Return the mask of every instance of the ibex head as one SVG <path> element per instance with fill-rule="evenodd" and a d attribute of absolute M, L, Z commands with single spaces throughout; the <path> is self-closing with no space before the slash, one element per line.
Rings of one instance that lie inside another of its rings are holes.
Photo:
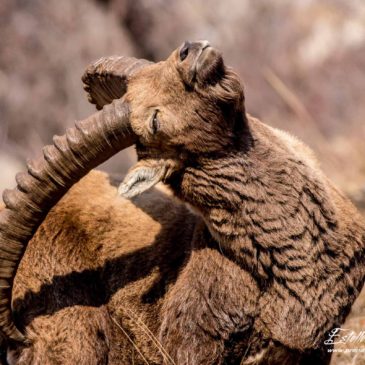
<path fill-rule="evenodd" d="M 151 65 L 142 70 L 130 80 L 126 97 L 129 103 L 131 112 L 130 119 L 132 129 L 138 137 L 137 152 L 141 162 L 134 167 L 120 187 L 119 192 L 126 197 L 131 197 L 151 187 L 156 183 L 169 177 L 172 173 L 182 169 L 198 155 L 214 154 L 231 149 L 238 141 L 239 132 L 244 128 L 245 121 L 243 89 L 236 74 L 224 65 L 221 53 L 211 47 L 207 41 L 186 42 L 172 53 L 166 61 Z"/>
<path fill-rule="evenodd" d="M 85 89 L 89 94 L 89 100 L 102 110 L 86 119 L 79 122 L 62 137 L 54 137 L 54 144 L 43 149 L 43 158 L 28 162 L 28 171 L 17 175 L 17 188 L 5 191 L 3 198 L 7 208 L 0 213 L 0 331 L 10 339 L 23 342 L 25 335 L 15 326 L 12 315 L 11 298 L 13 282 L 17 268 L 28 243 L 49 211 L 68 190 L 76 182 L 92 169 L 126 147 L 136 144 L 139 157 L 144 163 L 132 170 L 120 188 L 120 192 L 126 196 L 133 196 L 147 189 L 185 166 L 196 155 L 213 153 L 235 144 L 236 131 L 243 128 L 245 121 L 242 88 L 236 75 L 224 65 L 221 54 L 204 42 L 187 42 L 173 52 L 167 60 L 156 64 L 147 61 L 124 57 L 103 58 L 89 67 L 83 77 Z"/>

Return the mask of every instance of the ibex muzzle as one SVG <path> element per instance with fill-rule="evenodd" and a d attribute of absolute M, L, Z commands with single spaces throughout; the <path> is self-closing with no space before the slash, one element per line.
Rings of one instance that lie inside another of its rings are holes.
<path fill-rule="evenodd" d="M 194 81 L 202 84 L 212 82 L 220 76 L 222 76 L 224 71 L 222 54 L 212 47 L 210 45 L 208 41 L 191 42 L 187 41 L 179 48 L 179 59 L 182 65 L 180 72 L 181 76 L 187 84 L 193 86 Z"/>

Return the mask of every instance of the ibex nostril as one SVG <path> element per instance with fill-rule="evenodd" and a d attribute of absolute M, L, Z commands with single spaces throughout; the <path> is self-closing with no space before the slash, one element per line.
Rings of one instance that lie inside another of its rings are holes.
<path fill-rule="evenodd" d="M 180 50 L 179 55 L 181 61 L 184 61 L 188 55 L 191 47 L 191 43 L 189 41 L 185 41 Z"/>

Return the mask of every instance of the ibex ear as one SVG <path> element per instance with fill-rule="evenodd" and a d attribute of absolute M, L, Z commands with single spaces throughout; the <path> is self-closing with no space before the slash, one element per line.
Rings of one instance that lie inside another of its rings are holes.
<path fill-rule="evenodd" d="M 137 163 L 128 173 L 121 184 L 119 185 L 118 192 L 120 195 L 126 198 L 131 198 L 142 193 L 147 190 L 151 188 L 159 182 L 165 180 L 176 169 L 177 165 L 176 163 L 170 160 L 142 160 Z"/>

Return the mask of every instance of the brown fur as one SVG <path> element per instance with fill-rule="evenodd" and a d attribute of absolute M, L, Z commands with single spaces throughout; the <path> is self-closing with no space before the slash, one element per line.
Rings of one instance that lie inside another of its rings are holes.
<path fill-rule="evenodd" d="M 10 364 L 71 364 L 146 364 L 124 333 L 115 322 L 129 335 L 150 364 L 161 364 L 164 357 L 159 348 L 158 337 L 161 330 L 178 331 L 179 322 L 160 324 L 168 308 L 162 309 L 168 298 L 188 303 L 190 298 L 200 301 L 195 306 L 184 306 L 194 317 L 194 322 L 186 325 L 191 335 L 193 323 L 200 329 L 199 318 L 205 319 L 195 312 L 216 313 L 222 320 L 215 325 L 215 334 L 224 338 L 218 349 L 226 344 L 225 357 L 229 359 L 232 353 L 242 356 L 242 346 L 250 342 L 250 352 L 262 344 L 253 339 L 240 339 L 239 332 L 235 346 L 227 334 L 231 326 L 226 320 L 232 317 L 236 323 L 250 319 L 246 313 L 254 311 L 257 295 L 250 287 L 256 288 L 255 282 L 249 273 L 222 255 L 219 248 L 195 247 L 192 253 L 192 237 L 195 224 L 200 226 L 201 221 L 173 198 L 163 187 L 156 188 L 131 201 L 116 197 L 115 182 L 102 173 L 94 171 L 74 186 L 70 191 L 52 210 L 29 245 L 16 277 L 14 291 L 14 306 L 19 322 L 26 326 L 27 333 L 32 342 L 30 347 L 9 351 Z M 279 345 L 271 345 L 275 351 L 270 364 L 294 364 L 299 357 L 298 353 Z M 180 286 L 190 274 L 192 269 L 200 271 L 189 292 L 181 291 Z M 194 292 L 208 285 L 212 291 L 208 299 L 201 302 Z M 198 349 L 206 349 L 189 336 L 186 340 L 188 346 L 195 343 Z M 205 361 L 217 354 L 204 350 Z M 243 302 L 238 307 L 232 295 L 237 290 L 236 298 Z M 180 331 L 175 334 L 176 344 L 182 340 Z M 247 289 L 241 286 L 240 282 L 248 283 Z M 255 359 L 254 355 L 246 355 L 247 359 Z M 172 363 L 165 354 L 167 365 Z M 175 303 L 170 300 L 169 307 Z"/>
<path fill-rule="evenodd" d="M 130 334 L 151 365 L 162 363 L 160 351 L 143 328 L 146 324 L 156 337 L 160 319 L 159 309 L 165 293 L 175 280 L 184 259 L 189 255 L 192 232 L 196 218 L 182 205 L 170 197 L 162 187 L 132 201 L 117 197 L 116 188 L 110 184 L 108 177 L 100 172 L 92 172 L 75 186 L 52 210 L 29 245 L 17 273 L 13 295 L 17 322 L 26 327 L 27 336 L 32 342 L 31 347 L 11 352 L 13 357 L 19 356 L 19 360 L 10 363 L 23 364 L 133 364 L 144 364 L 143 360 L 114 321 Z"/>
<path fill-rule="evenodd" d="M 242 87 L 237 76 L 225 66 L 219 52 L 209 49 L 203 53 L 203 42 L 192 43 L 188 58 L 181 60 L 178 49 L 166 61 L 145 67 L 130 80 L 126 96 L 131 108 L 131 125 L 138 138 L 137 151 L 140 160 L 123 181 L 118 191 L 126 196 L 135 196 L 161 180 L 166 182 L 183 204 L 157 188 L 131 201 L 118 198 L 104 175 L 93 172 L 79 183 L 54 207 L 30 244 L 18 272 L 14 289 L 14 306 L 18 325 L 24 325 L 32 342 L 31 347 L 11 352 L 22 363 L 149 364 L 202 365 L 247 364 L 289 365 L 296 364 L 328 364 L 329 356 L 323 344 L 327 331 L 343 322 L 364 281 L 365 223 L 353 206 L 323 175 L 309 149 L 291 137 L 265 125 L 245 113 Z M 191 212 L 183 203 L 187 203 L 197 214 Z"/>
<path fill-rule="evenodd" d="M 259 344 L 257 348 L 248 350 L 248 355 L 255 355 L 273 341 L 304 353 L 321 350 L 327 331 L 343 322 L 364 283 L 365 243 L 365 222 L 350 202 L 323 175 L 310 149 L 289 135 L 271 128 L 246 114 L 243 101 L 243 92 L 237 77 L 232 71 L 223 66 L 220 54 L 208 51 L 202 56 L 194 45 L 189 58 L 181 60 L 177 50 L 165 62 L 146 68 L 131 81 L 126 96 L 131 106 L 131 124 L 140 141 L 137 150 L 140 161 L 131 170 L 119 190 L 124 196 L 133 196 L 149 187 L 148 181 L 165 181 L 179 198 L 190 205 L 205 220 L 202 228 L 197 230 L 193 239 L 193 246 L 206 250 L 212 247 L 219 251 L 223 261 L 211 272 L 215 259 L 211 256 L 205 268 L 203 257 L 194 252 L 176 284 L 171 295 L 164 304 L 164 318 L 160 335 L 162 343 L 179 364 L 223 364 L 227 339 L 238 334 L 243 338 L 242 351 L 249 340 Z M 209 61 L 209 72 L 217 73 L 214 83 L 205 78 L 207 65 L 196 69 L 198 79 L 194 83 L 184 78 L 184 70 L 192 68 L 202 58 Z M 158 130 L 151 130 L 148 124 L 152 114 L 158 118 Z M 224 262 L 228 259 L 237 266 L 241 275 Z M 229 296 L 225 296 L 225 280 L 229 277 Z M 210 278 L 220 277 L 213 286 Z M 220 294 L 222 298 L 213 303 Z"/>

